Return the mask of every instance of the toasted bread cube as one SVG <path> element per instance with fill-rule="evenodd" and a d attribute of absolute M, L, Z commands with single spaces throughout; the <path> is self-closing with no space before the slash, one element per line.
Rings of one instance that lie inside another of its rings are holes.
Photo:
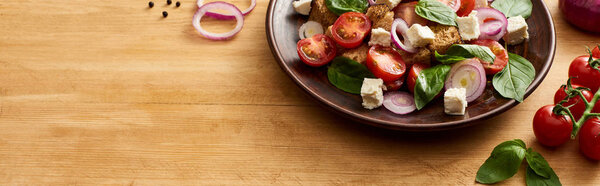
<path fill-rule="evenodd" d="M 431 30 L 435 33 L 435 38 L 432 43 L 427 46 L 428 49 L 432 52 L 436 51 L 441 54 L 445 54 L 447 50 L 450 46 L 454 44 L 458 44 L 462 42 L 459 32 L 457 28 L 453 26 L 440 25 L 430 26 Z"/>
<path fill-rule="evenodd" d="M 409 53 L 404 51 L 400 49 L 397 50 L 402 57 L 405 63 L 410 64 L 422 63 L 425 64 L 431 64 L 431 61 L 432 53 L 429 49 L 425 48 L 419 48 L 419 50 L 415 53 Z"/>
<path fill-rule="evenodd" d="M 380 5 L 374 5 L 368 8 L 366 14 L 370 21 L 371 19 L 372 28 L 374 29 L 378 28 L 382 28 L 389 32 L 390 30 L 391 32 L 391 28 L 394 18 L 394 14 L 388 6 L 383 4 L 378 4 Z"/>
<path fill-rule="evenodd" d="M 363 43 L 359 47 L 350 49 L 342 49 L 339 51 L 341 56 L 349 58 L 362 64 L 365 64 L 366 61 L 369 48 L 370 47 Z M 341 48 L 343 47 L 338 47 Z"/>
<path fill-rule="evenodd" d="M 325 27 L 332 25 L 337 19 L 339 17 L 336 15 L 328 9 L 325 3 L 325 0 L 313 0 L 312 2 L 312 6 L 309 17 L 309 20 L 318 22 Z"/>

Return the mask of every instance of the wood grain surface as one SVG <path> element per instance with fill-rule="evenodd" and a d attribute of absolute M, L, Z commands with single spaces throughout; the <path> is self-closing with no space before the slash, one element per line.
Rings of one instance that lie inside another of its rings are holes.
<path fill-rule="evenodd" d="M 555 20 L 558 41 L 557 54 L 549 74 L 537 90 L 523 103 L 509 111 L 472 127 L 436 133 L 405 133 L 382 130 L 341 118 L 322 108 L 294 84 L 277 65 L 268 47 L 264 24 L 268 1 L 259 0 L 256 9 L 246 17 L 244 30 L 232 40 L 223 42 L 210 41 L 199 36 L 190 23 L 195 9 L 195 0 L 182 0 L 182 7 L 166 6 L 164 1 L 156 1 L 154 9 L 147 9 L 147 1 L 95 1 L 81 0 L 59 1 L 23 0 L 21 1 L 0 1 L 0 185 L 89 185 L 104 184 L 127 185 L 156 185 L 245 184 L 258 185 L 279 184 L 302 185 L 349 184 L 422 185 L 472 185 L 478 168 L 488 156 L 494 146 L 505 140 L 520 138 L 547 158 L 564 185 L 600 185 L 600 164 L 586 159 L 578 152 L 577 141 L 571 141 L 557 149 L 544 148 L 537 143 L 531 129 L 531 121 L 534 113 L 540 106 L 551 103 L 555 90 L 566 81 L 568 65 L 573 58 L 584 53 L 584 46 L 600 42 L 600 36 L 587 34 L 574 29 L 561 18 L 556 0 L 546 0 Z M 220 31 L 233 27 L 232 23 L 207 19 L 202 24 L 211 30 Z M 498 185 L 524 185 L 525 166 L 517 175 Z M 250 4 L 246 1 L 236 0 L 234 4 L 244 8 Z M 165 10 L 170 14 L 165 20 L 160 14 Z"/>

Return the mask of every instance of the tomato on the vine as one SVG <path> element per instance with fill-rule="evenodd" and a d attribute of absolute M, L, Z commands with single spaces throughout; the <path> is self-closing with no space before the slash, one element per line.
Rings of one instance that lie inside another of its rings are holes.
<path fill-rule="evenodd" d="M 364 13 L 348 12 L 341 15 L 335 22 L 332 27 L 332 35 L 334 40 L 340 45 L 345 48 L 354 48 L 358 46 L 362 43 L 364 39 L 369 33 L 371 29 L 371 22 Z"/>
<path fill-rule="evenodd" d="M 499 43 L 497 41 L 491 40 L 487 39 L 489 40 L 477 40 L 470 43 L 474 44 L 489 47 L 491 50 L 496 56 L 495 60 L 492 64 L 488 62 L 484 61 L 480 61 L 484 67 L 485 71 L 487 75 L 492 75 L 497 73 L 501 71 L 507 65 L 508 61 L 508 53 L 506 49 Z"/>
<path fill-rule="evenodd" d="M 554 105 L 546 105 L 539 109 L 536 113 L 533 119 L 533 130 L 535 135 L 537 139 L 542 145 L 549 146 L 558 146 L 564 143 L 569 140 L 573 127 L 571 120 L 568 116 L 562 115 L 557 115 L 553 113 Z"/>
<path fill-rule="evenodd" d="M 560 105 L 566 106 L 564 107 L 569 106 L 573 105 L 573 106 L 569 108 L 569 109 L 576 120 L 579 120 L 583 114 L 586 108 L 585 102 L 582 100 L 580 96 L 576 96 L 576 97 L 571 98 L 566 102 Z M 554 104 L 557 104 L 565 98 L 567 97 L 566 88 L 563 84 L 560 88 L 560 89 L 556 91 L 554 98 Z M 593 93 L 587 90 L 581 90 L 582 94 L 586 99 L 587 101 L 591 101 L 593 97 Z M 578 85 L 572 84 L 573 89 L 577 88 L 582 86 Z"/>
<path fill-rule="evenodd" d="M 297 44 L 297 52 L 301 60 L 306 64 L 310 66 L 317 67 L 325 65 L 335 58 L 337 50 L 335 44 L 332 39 L 325 35 L 321 34 L 317 34 L 312 37 L 300 40 Z"/>
<path fill-rule="evenodd" d="M 595 58 L 600 58 L 600 50 L 599 46 L 596 46 L 592 51 L 592 56 Z"/>
<path fill-rule="evenodd" d="M 583 55 L 585 56 L 580 56 L 574 59 L 571 63 L 569 69 L 569 77 L 573 77 L 572 82 L 574 83 L 591 89 L 594 94 L 600 87 L 600 71 L 591 67 L 588 61 L 589 59 L 589 55 Z"/>
<path fill-rule="evenodd" d="M 597 116 L 589 119 L 584 123 L 579 132 L 579 147 L 581 152 L 588 158 L 596 160 L 600 160 L 600 120 Z"/>

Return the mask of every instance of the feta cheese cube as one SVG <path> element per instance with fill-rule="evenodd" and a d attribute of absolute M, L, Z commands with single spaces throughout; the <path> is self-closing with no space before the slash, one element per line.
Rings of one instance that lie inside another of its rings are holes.
<path fill-rule="evenodd" d="M 488 6 L 488 0 L 475 0 L 475 5 L 474 9 L 481 8 L 487 8 Z"/>
<path fill-rule="evenodd" d="M 528 26 L 525 20 L 522 16 L 516 16 L 508 19 L 508 21 L 507 32 L 503 38 L 506 43 L 510 45 L 514 45 L 522 43 L 525 40 L 529 38 L 528 30 Z"/>
<path fill-rule="evenodd" d="M 369 46 L 375 45 L 388 46 L 388 47 L 391 46 L 391 33 L 382 28 L 371 29 L 371 37 L 369 42 L 368 43 Z"/>
<path fill-rule="evenodd" d="M 385 4 L 391 9 L 395 8 L 401 1 L 402 0 L 376 0 L 375 3 L 378 4 Z"/>
<path fill-rule="evenodd" d="M 478 39 L 480 35 L 479 21 L 477 17 L 476 18 L 477 11 L 473 11 L 466 17 L 458 17 L 456 18 L 456 22 L 458 25 L 460 35 L 463 41 L 464 40 L 471 40 Z"/>
<path fill-rule="evenodd" d="M 297 0 L 299 1 L 294 1 L 292 4 L 296 12 L 303 15 L 309 15 L 311 8 L 311 4 L 312 0 Z"/>
<path fill-rule="evenodd" d="M 363 100 L 362 104 L 364 108 L 369 109 L 371 110 L 381 106 L 383 103 L 383 90 L 385 87 L 383 84 L 383 80 L 381 79 L 365 78 L 362 85 L 361 90 L 361 96 Z"/>
<path fill-rule="evenodd" d="M 452 88 L 445 91 L 444 96 L 444 103 L 445 113 L 449 115 L 463 115 L 465 114 L 465 110 L 467 106 L 466 95 L 466 89 L 464 88 Z"/>
<path fill-rule="evenodd" d="M 408 39 L 408 43 L 409 42 L 415 47 L 422 47 L 430 43 L 435 39 L 435 35 L 432 31 L 428 26 L 423 26 L 419 24 L 414 24 L 408 29 L 407 33 L 407 37 L 409 37 L 404 40 Z"/>

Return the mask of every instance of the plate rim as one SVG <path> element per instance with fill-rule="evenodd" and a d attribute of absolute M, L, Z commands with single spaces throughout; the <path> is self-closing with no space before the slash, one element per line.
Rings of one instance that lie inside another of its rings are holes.
<path fill-rule="evenodd" d="M 421 124 L 412 124 L 392 122 L 391 121 L 365 117 L 346 108 L 340 107 L 319 95 L 318 93 L 307 88 L 307 85 L 301 82 L 297 76 L 292 75 L 290 67 L 285 64 L 281 53 L 277 50 L 278 46 L 273 32 L 273 28 L 272 24 L 275 4 L 278 0 L 270 0 L 267 10 L 265 25 L 268 43 L 272 54 L 280 67 L 293 81 L 293 82 L 312 98 L 316 100 L 320 105 L 340 115 L 353 120 L 370 125 L 382 128 L 405 131 L 438 131 L 464 127 L 473 125 L 477 121 L 487 119 L 505 112 L 520 103 L 513 99 L 502 105 L 481 115 L 460 120 L 444 122 Z M 543 10 L 549 22 L 551 39 L 550 44 L 551 48 L 549 58 L 546 59 L 539 76 L 536 77 L 526 91 L 524 97 L 524 101 L 538 87 L 545 78 L 550 70 L 556 53 L 556 30 L 552 16 L 546 4 L 543 0 L 536 0 L 542 4 Z"/>

